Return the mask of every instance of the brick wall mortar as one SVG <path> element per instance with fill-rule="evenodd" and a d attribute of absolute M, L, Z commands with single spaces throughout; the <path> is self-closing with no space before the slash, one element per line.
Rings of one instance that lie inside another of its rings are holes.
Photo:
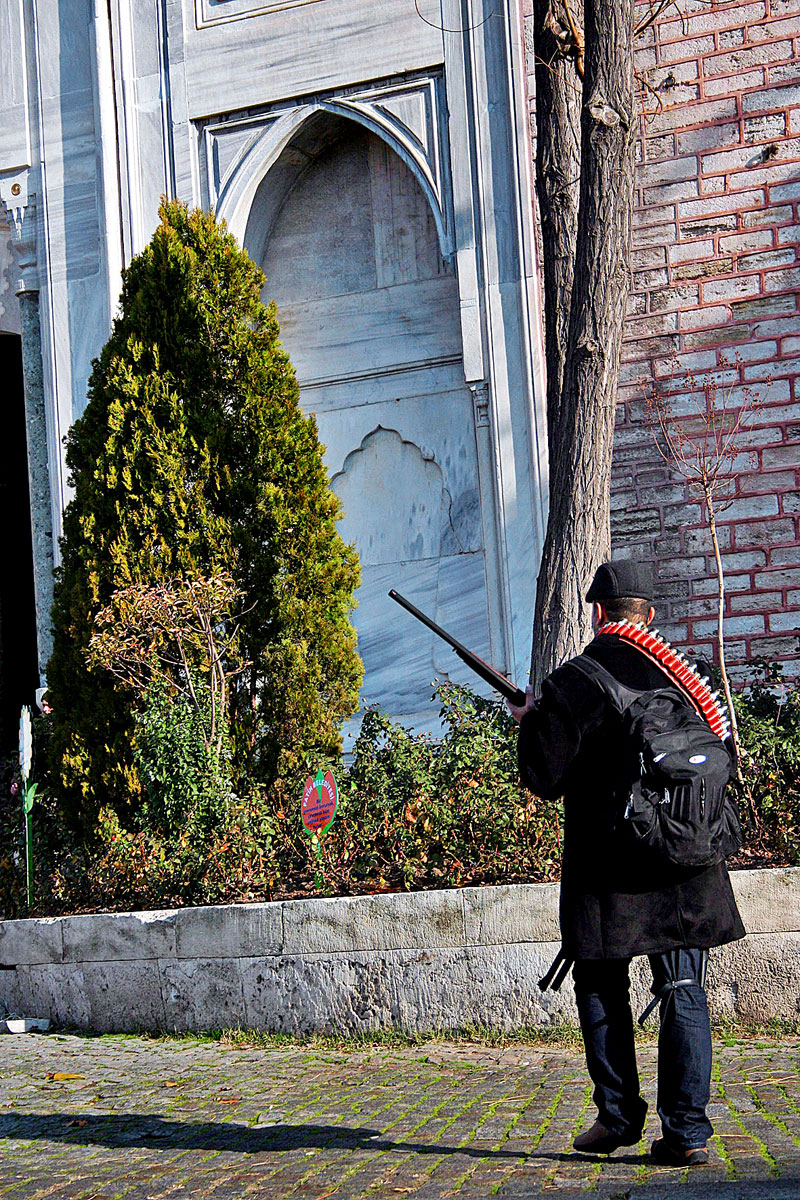
<path fill-rule="evenodd" d="M 623 350 L 612 488 L 612 541 L 615 554 L 652 556 L 656 561 L 662 626 L 677 644 L 710 651 L 713 639 L 714 560 L 697 500 L 664 466 L 649 435 L 643 437 L 643 394 L 652 379 L 685 396 L 691 371 L 702 384 L 703 376 L 724 371 L 731 403 L 740 403 L 748 386 L 764 400 L 736 466 L 740 469 L 733 506 L 718 517 L 727 577 L 726 622 L 728 660 L 740 677 L 750 659 L 762 655 L 782 660 L 787 679 L 800 679 L 800 311 L 800 0 L 765 0 L 709 4 L 701 0 L 681 0 L 682 20 L 672 7 L 637 46 L 637 68 L 659 99 L 642 89 L 650 115 L 640 117 L 628 334 Z"/>

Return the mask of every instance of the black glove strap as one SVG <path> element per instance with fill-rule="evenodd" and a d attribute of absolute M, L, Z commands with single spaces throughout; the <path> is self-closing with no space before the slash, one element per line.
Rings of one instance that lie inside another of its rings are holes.
<path fill-rule="evenodd" d="M 667 1002 L 677 989 L 695 985 L 704 990 L 705 986 L 708 960 L 708 950 L 703 950 L 701 957 L 699 979 L 692 978 L 668 981 L 662 988 L 657 991 L 653 999 L 648 1005 L 638 1019 L 639 1025 L 643 1027 L 648 1017 L 659 1002 L 663 999 Z"/>
<path fill-rule="evenodd" d="M 563 983 L 573 964 L 573 960 L 566 957 L 562 948 L 560 948 L 555 958 L 545 974 L 538 982 L 539 989 L 544 992 L 550 988 L 554 991 L 558 991 Z"/>

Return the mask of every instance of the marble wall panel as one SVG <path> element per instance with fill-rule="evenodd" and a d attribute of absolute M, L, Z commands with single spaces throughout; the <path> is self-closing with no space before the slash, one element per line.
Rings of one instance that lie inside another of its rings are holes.
<path fill-rule="evenodd" d="M 182 65 L 183 57 L 182 37 L 173 36 L 169 41 L 169 60 L 166 55 L 163 25 L 168 4 L 161 0 L 124 0 L 129 10 L 129 19 L 120 21 L 118 30 L 120 63 L 126 76 L 124 88 L 125 104 L 122 147 L 126 168 L 124 188 L 129 227 L 127 231 L 130 253 L 138 253 L 144 248 L 157 224 L 161 194 L 176 195 L 173 153 L 176 132 L 171 119 L 170 62 L 174 58 L 177 66 Z M 184 140 L 188 131 L 184 128 Z"/>
<path fill-rule="evenodd" d="M 497 944 L 519 942 L 557 941 L 560 937 L 558 915 L 558 889 L 549 884 L 530 884 L 463 888 L 467 944 Z"/>
<path fill-rule="evenodd" d="M 460 1019 L 450 1021 L 452 1025 L 479 1025 L 508 1031 L 516 1028 L 575 1022 L 577 1015 L 572 988 L 568 982 L 558 991 L 540 992 L 538 981 L 550 965 L 559 947 L 559 942 L 470 947 L 467 952 L 468 971 L 459 996 L 448 996 Z"/>
<path fill-rule="evenodd" d="M 46 1018 L 62 1026 L 88 1029 L 92 1027 L 91 1014 L 91 998 L 88 992 L 81 964 L 48 964 L 19 968 L 18 972 L 20 1016 Z"/>
<path fill-rule="evenodd" d="M 5 1016 L 17 1016 L 24 1015 L 25 1010 L 22 998 L 22 992 L 20 987 L 19 972 L 14 969 L 9 970 L 0 970 L 0 1021 Z"/>
<path fill-rule="evenodd" d="M 88 384 L 93 360 L 98 357 L 110 334 L 109 297 L 103 285 L 102 276 L 94 274 L 70 280 L 67 285 L 67 310 L 70 315 L 69 335 L 73 367 L 71 372 L 72 390 L 72 415 L 75 420 L 84 412 L 88 398 Z"/>
<path fill-rule="evenodd" d="M 50 239 L 50 261 L 54 283 L 96 274 L 100 269 L 97 135 L 94 118 L 93 97 L 90 77 L 82 80 L 83 86 L 76 86 L 43 100 L 43 119 L 48 145 L 48 220 Z"/>
<path fill-rule="evenodd" d="M 368 434 L 358 449 L 348 456 L 333 485 L 342 502 L 345 514 L 340 524 L 340 531 L 345 540 L 357 544 L 362 567 L 404 561 L 438 560 L 442 547 L 444 523 L 449 523 L 449 500 L 444 491 L 442 471 L 434 460 L 424 458 L 416 444 L 403 439 L 396 431 L 379 428 Z"/>
<path fill-rule="evenodd" d="M 277 294 L 281 339 L 294 363 L 301 386 L 331 380 L 353 380 L 397 368 L 451 361 L 460 356 L 461 344 L 457 291 L 452 278 L 443 277 L 362 293 L 344 294 L 328 300 L 285 304 Z"/>
<path fill-rule="evenodd" d="M 713 1018 L 741 1018 L 752 1021 L 765 1022 L 778 1017 L 795 1021 L 800 1015 L 800 932 L 778 933 L 751 934 L 746 939 L 710 951 L 708 981 L 709 1005 Z M 743 914 L 749 926 L 748 914 Z"/>
<path fill-rule="evenodd" d="M 442 390 L 421 395 L 404 393 L 417 385 L 417 373 L 392 375 L 393 399 L 368 401 L 372 391 L 372 380 L 342 390 L 340 396 L 349 397 L 351 403 L 343 408 L 322 410 L 316 414 L 321 439 L 326 448 L 326 459 L 335 489 L 348 456 L 355 454 L 377 429 L 393 431 L 404 441 L 416 447 L 424 459 L 433 461 L 441 472 L 443 486 L 449 497 L 448 508 L 462 505 L 464 496 L 474 491 L 477 477 L 477 453 L 472 398 L 462 383 L 457 383 L 458 371 L 454 366 L 451 377 L 452 383 L 446 387 L 447 377 L 441 376 Z M 466 552 L 481 548 L 482 538 L 478 520 L 467 510 L 463 510 L 459 528 L 460 547 Z"/>
<path fill-rule="evenodd" d="M 489 653 L 489 635 L 486 607 L 484 554 L 480 552 L 445 555 L 440 558 L 435 621 L 468 647 L 484 659 Z M 433 661 L 438 675 L 469 686 L 481 692 L 484 687 L 481 682 L 441 639 L 435 637 Z"/>
<path fill-rule="evenodd" d="M 387 595 L 394 588 L 483 658 L 488 654 L 484 557 L 482 552 L 440 559 L 365 567 L 355 617 L 359 640 L 358 647 L 367 668 L 361 697 L 363 705 L 375 705 L 418 731 L 441 731 L 438 715 L 438 702 L 431 697 L 434 681 L 449 680 L 466 685 L 484 695 L 489 691 L 444 642 L 397 606 Z M 458 594 L 458 603 L 441 606 L 442 580 Z"/>
<path fill-rule="evenodd" d="M 391 412 L 398 412 L 398 399 L 404 398 L 403 412 L 415 406 L 423 410 L 428 402 L 435 399 L 438 407 L 453 392 L 466 398 L 463 366 L 460 355 L 455 355 L 449 360 L 405 366 L 369 375 L 369 387 L 360 390 L 358 408 L 376 405 L 384 405 L 384 414 L 374 414 L 375 421 L 387 428 L 393 427 Z M 302 385 L 300 400 L 305 411 L 314 412 L 319 422 L 327 411 L 346 410 L 352 398 L 353 380 L 344 377 L 315 383 L 307 381 Z M 327 447 L 340 447 L 329 460 L 338 471 L 346 453 L 351 451 L 352 436 L 346 444 L 335 436 L 341 420 L 347 421 L 347 416 L 343 415 L 330 425 Z M 441 431 L 446 435 L 452 431 L 446 428 Z"/>
<path fill-rule="evenodd" d="M 344 135 L 331 146 L 303 146 L 305 157 L 291 192 L 270 228 L 267 252 L 262 264 L 266 277 L 265 294 L 279 299 L 282 310 L 297 302 L 309 302 L 333 296 L 374 291 L 377 285 L 376 248 L 370 180 L 370 149 L 375 137 L 355 123 L 341 125 Z M 268 176 L 260 190 L 272 193 L 274 181 Z"/>
<path fill-rule="evenodd" d="M 31 163 L 27 86 L 28 68 L 22 3 L 18 0 L 0 5 L 0 45 L 3 55 L 3 68 L 0 72 L 0 171 L 9 171 L 27 166 Z"/>
<path fill-rule="evenodd" d="M 21 326 L 19 306 L 15 291 L 17 273 L 11 248 L 11 232 L 6 224 L 0 219 L 0 332 L 21 335 Z"/>
<path fill-rule="evenodd" d="M 746 914 L 746 926 L 748 933 L 790 932 L 800 928 L 800 889 L 796 870 L 792 868 L 785 869 L 738 871 L 731 872 L 731 881 L 737 902 L 742 912 Z"/>
<path fill-rule="evenodd" d="M 0 921 L 0 964 L 11 966 L 23 964 L 61 963 L 63 956 L 63 921 L 59 918 L 33 918 L 29 919 Z"/>
<path fill-rule="evenodd" d="M 361 700 L 363 706 L 375 705 L 416 729 L 438 728 L 437 711 L 430 702 L 432 682 L 436 673 L 433 661 L 433 635 L 407 614 L 403 614 L 387 594 L 392 587 L 411 600 L 426 613 L 435 614 L 438 585 L 437 564 L 429 559 L 417 562 L 380 564 L 362 569 L 362 584 L 356 595 L 358 605 L 353 618 L 358 632 L 358 650 L 369 669 L 365 674 Z M 360 720 L 346 725 L 345 749 L 351 748 L 351 740 L 360 726 Z"/>
<path fill-rule="evenodd" d="M 233 906 L 206 906 L 182 910 L 173 914 L 175 934 L 174 956 L 181 959 L 198 958 L 231 958 L 280 952 L 283 937 L 281 905 L 268 903 Z"/>
<path fill-rule="evenodd" d="M 131 1032 L 143 1029 L 163 1029 L 168 1027 L 162 995 L 160 963 L 155 960 L 124 960 L 112 962 L 92 962 L 82 964 L 84 993 L 89 999 L 89 1025 L 96 1032 Z"/>
<path fill-rule="evenodd" d="M 444 57 L 442 32 L 435 28 L 439 7 L 432 23 L 425 23 L 406 0 L 322 0 L 318 3 L 291 6 L 225 21 L 223 4 L 214 5 L 217 22 L 198 26 L 193 0 L 183 0 L 189 113 L 194 118 L 383 78 L 440 64 Z M 428 8 L 432 0 L 420 0 Z"/>

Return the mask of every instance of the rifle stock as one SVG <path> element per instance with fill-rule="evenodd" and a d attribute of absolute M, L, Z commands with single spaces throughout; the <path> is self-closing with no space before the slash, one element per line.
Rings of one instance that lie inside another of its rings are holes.
<path fill-rule="evenodd" d="M 473 653 L 393 588 L 388 595 L 450 646 L 461 660 L 476 674 L 514 705 L 520 707 L 525 704 L 525 693 L 483 659 Z"/>

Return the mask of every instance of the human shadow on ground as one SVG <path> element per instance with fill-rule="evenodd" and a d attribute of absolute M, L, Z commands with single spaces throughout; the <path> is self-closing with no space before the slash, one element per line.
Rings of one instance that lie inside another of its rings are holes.
<path fill-rule="evenodd" d="M 394 1139 L 373 1128 L 307 1124 L 294 1125 L 279 1123 L 251 1127 L 227 1122 L 196 1122 L 169 1120 L 158 1116 L 84 1113 L 8 1113 L 0 1117 L 0 1138 L 12 1140 L 52 1140 L 75 1146 L 101 1145 L 111 1149 L 141 1147 L 157 1149 L 224 1151 L 246 1154 L 285 1152 L 303 1149 L 405 1151 L 423 1155 L 455 1154 L 484 1159 L 575 1161 L 597 1162 L 597 1157 L 573 1152 L 547 1152 L 492 1149 L 482 1146 L 456 1146 Z M 616 1162 L 638 1165 L 645 1161 L 645 1155 L 627 1154 L 614 1157 Z"/>

